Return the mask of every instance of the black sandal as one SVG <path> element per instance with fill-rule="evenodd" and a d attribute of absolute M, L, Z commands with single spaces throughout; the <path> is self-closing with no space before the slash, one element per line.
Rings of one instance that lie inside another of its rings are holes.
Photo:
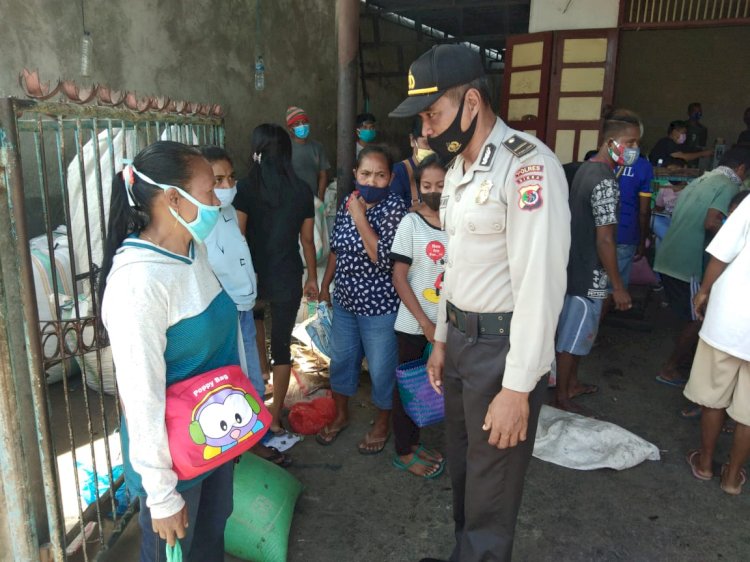
<path fill-rule="evenodd" d="M 260 457 L 274 464 L 283 468 L 289 467 L 292 463 L 292 458 L 289 456 L 281 452 L 274 447 L 266 447 L 271 451 L 271 455 L 267 457 Z"/>

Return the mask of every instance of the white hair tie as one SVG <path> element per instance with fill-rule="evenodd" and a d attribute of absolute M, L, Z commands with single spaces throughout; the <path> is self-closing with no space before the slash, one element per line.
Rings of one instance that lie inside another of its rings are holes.
<path fill-rule="evenodd" d="M 259 164 L 261 163 L 262 158 L 262 154 L 257 152 L 255 153 L 253 153 L 252 157 L 253 161 Z"/>

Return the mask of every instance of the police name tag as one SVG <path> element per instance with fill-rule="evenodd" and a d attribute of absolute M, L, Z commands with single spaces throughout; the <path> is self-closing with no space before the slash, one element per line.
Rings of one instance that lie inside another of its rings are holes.
<path fill-rule="evenodd" d="M 477 193 L 475 200 L 476 203 L 481 205 L 485 203 L 489 197 L 490 191 L 493 185 L 491 181 L 485 179 L 480 185 L 479 190 Z"/>

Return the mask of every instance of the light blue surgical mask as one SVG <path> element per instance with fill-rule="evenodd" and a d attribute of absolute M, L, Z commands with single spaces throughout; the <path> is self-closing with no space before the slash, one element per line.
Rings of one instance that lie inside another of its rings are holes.
<path fill-rule="evenodd" d="M 147 176 L 137 170 L 133 167 L 133 172 L 144 181 L 150 184 L 161 188 L 166 191 L 170 189 L 175 189 L 183 197 L 195 205 L 198 209 L 198 213 L 195 219 L 189 222 L 182 218 L 177 211 L 170 206 L 169 210 L 176 220 L 185 227 L 197 243 L 203 243 L 217 223 L 219 218 L 220 206 L 207 205 L 197 200 L 186 191 L 178 186 L 157 183 Z"/>
<path fill-rule="evenodd" d="M 308 137 L 310 130 L 310 124 L 300 124 L 293 127 L 293 131 L 296 137 L 300 139 L 305 139 Z"/>
<path fill-rule="evenodd" d="M 377 132 L 375 129 L 359 129 L 358 132 L 359 139 L 366 143 L 372 142 L 376 138 Z"/>

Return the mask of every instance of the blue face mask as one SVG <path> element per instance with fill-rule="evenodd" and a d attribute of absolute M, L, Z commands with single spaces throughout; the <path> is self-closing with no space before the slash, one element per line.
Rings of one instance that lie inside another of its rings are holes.
<path fill-rule="evenodd" d="M 361 184 L 356 182 L 354 186 L 366 203 L 371 204 L 379 203 L 388 196 L 390 189 L 388 186 L 381 188 Z"/>
<path fill-rule="evenodd" d="M 377 132 L 375 129 L 358 129 L 358 136 L 360 140 L 366 143 L 372 142 L 376 138 Z"/>
<path fill-rule="evenodd" d="M 293 131 L 296 137 L 300 139 L 305 139 L 308 137 L 310 130 L 310 124 L 301 124 L 293 127 Z"/>
<path fill-rule="evenodd" d="M 195 205 L 198 209 L 198 213 L 195 219 L 189 223 L 182 218 L 177 211 L 170 206 L 169 210 L 176 220 L 185 227 L 197 243 L 203 243 L 217 223 L 220 215 L 220 206 L 213 206 L 204 204 L 193 197 L 185 190 L 177 186 L 157 183 L 145 175 L 133 168 L 133 172 L 143 180 L 150 184 L 161 188 L 166 191 L 170 189 L 176 189 L 180 195 Z"/>

